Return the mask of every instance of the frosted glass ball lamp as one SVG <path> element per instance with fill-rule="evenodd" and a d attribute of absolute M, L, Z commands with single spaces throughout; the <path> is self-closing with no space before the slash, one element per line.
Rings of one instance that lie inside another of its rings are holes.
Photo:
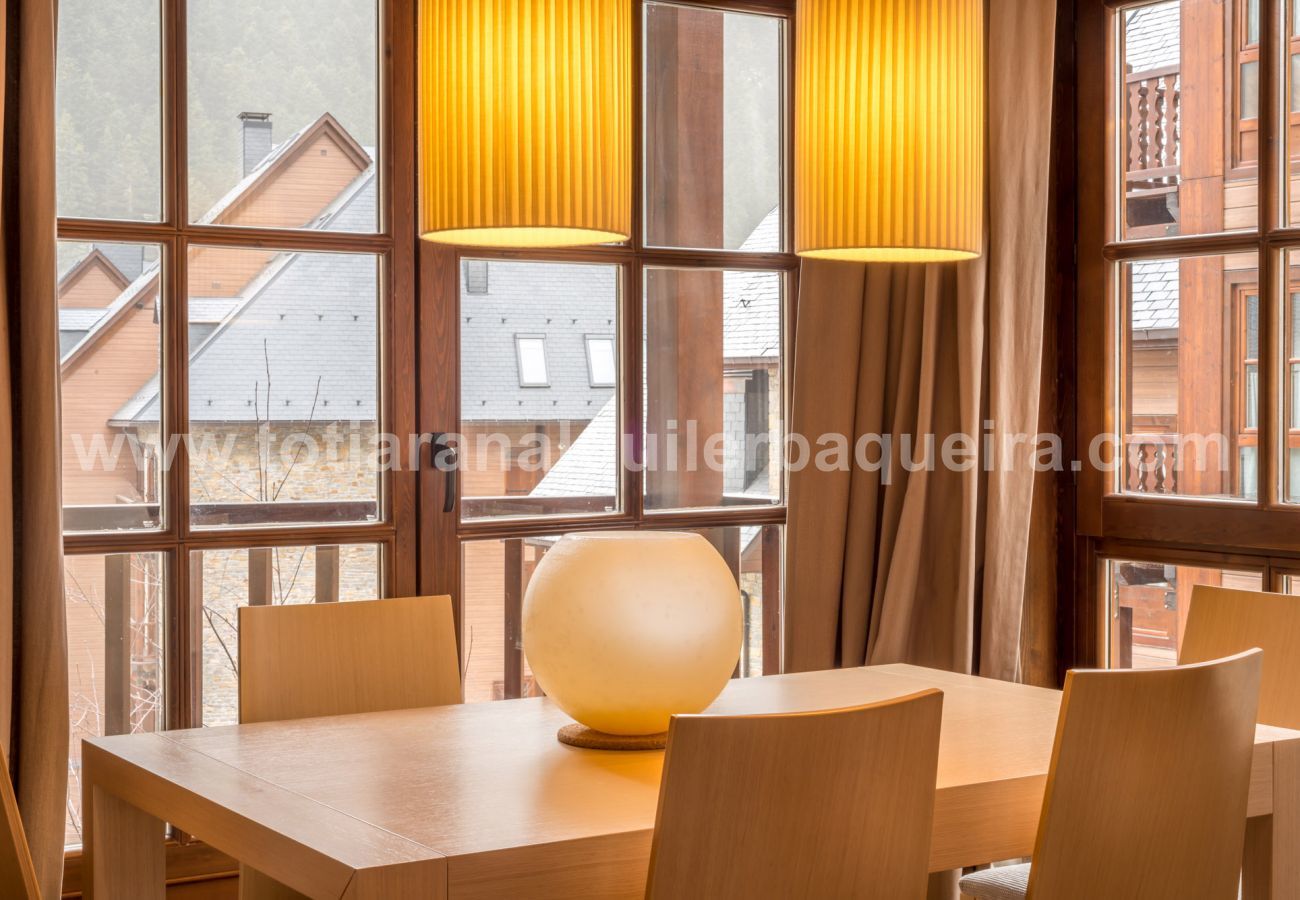
<path fill-rule="evenodd" d="M 718 551 L 699 534 L 660 532 L 606 532 L 566 535 L 543 557 L 532 576 L 522 606 L 522 640 L 527 661 L 540 686 L 558 706 L 597 736 L 563 728 L 560 739 L 583 746 L 619 746 L 618 740 L 600 744 L 600 735 L 634 738 L 665 733 L 672 714 L 701 712 L 720 694 L 736 667 L 742 642 L 742 612 L 736 579 Z M 639 746 L 662 745 L 662 740 L 649 740 Z"/>

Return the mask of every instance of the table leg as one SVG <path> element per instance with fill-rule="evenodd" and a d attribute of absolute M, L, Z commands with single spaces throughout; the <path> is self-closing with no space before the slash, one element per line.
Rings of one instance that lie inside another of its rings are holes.
<path fill-rule="evenodd" d="M 1278 900 L 1300 897 L 1300 854 L 1295 853 L 1300 844 L 1300 741 L 1290 741 L 1273 745 L 1273 815 L 1248 820 L 1243 865 L 1243 900 Z"/>
<path fill-rule="evenodd" d="M 86 900 L 165 900 L 165 831 L 163 823 L 95 783 L 93 769 L 83 767 L 83 847 Z"/>
<path fill-rule="evenodd" d="M 959 897 L 958 884 L 961 874 L 961 870 L 949 870 L 943 872 L 931 873 L 927 887 L 927 900 L 955 900 Z"/>

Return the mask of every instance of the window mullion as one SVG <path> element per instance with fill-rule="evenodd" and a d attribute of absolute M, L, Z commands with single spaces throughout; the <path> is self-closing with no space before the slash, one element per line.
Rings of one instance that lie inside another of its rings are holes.
<path fill-rule="evenodd" d="M 623 510 L 638 523 L 644 518 L 644 489 L 645 431 L 644 426 L 645 370 L 643 333 L 645 312 L 643 263 L 639 259 L 626 268 L 622 324 L 622 355 L 623 364 L 622 391 L 623 423 L 621 430 L 623 446 L 619 448 L 619 458 L 623 459 L 624 454 L 631 454 L 631 460 L 622 460 Z"/>
<path fill-rule="evenodd" d="M 1286 270 L 1283 252 L 1268 247 L 1267 236 L 1282 227 L 1281 179 L 1279 173 L 1280 124 L 1283 120 L 1284 93 L 1280 76 L 1283 19 L 1280 1 L 1274 0 L 1260 4 L 1260 88 L 1261 114 L 1259 122 L 1258 209 L 1260 234 L 1265 237 L 1260 246 L 1259 346 L 1261 375 L 1258 402 L 1258 503 L 1264 507 L 1277 506 L 1279 497 L 1278 425 L 1280 421 L 1278 339 L 1282 330 L 1278 327 L 1282 276 Z"/>
<path fill-rule="evenodd" d="M 163 222 L 175 229 L 181 228 L 186 221 L 187 211 L 188 156 L 186 100 L 186 0 L 163 0 L 163 59 L 162 72 L 163 178 Z"/>

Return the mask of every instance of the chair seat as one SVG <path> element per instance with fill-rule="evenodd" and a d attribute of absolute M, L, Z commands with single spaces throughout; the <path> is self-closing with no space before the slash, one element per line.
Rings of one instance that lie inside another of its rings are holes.
<path fill-rule="evenodd" d="M 997 867 L 976 872 L 961 879 L 959 888 L 962 895 L 981 900 L 1026 900 L 1031 865 L 1027 863 L 1018 865 Z"/>

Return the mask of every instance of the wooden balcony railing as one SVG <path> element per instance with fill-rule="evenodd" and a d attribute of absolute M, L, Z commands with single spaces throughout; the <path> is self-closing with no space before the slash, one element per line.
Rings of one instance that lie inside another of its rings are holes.
<path fill-rule="evenodd" d="M 1181 82 L 1179 69 L 1176 65 L 1128 73 L 1125 79 L 1124 111 L 1127 130 L 1125 170 L 1126 178 L 1125 189 L 1127 196 L 1174 192 L 1179 183 L 1181 111 Z"/>
<path fill-rule="evenodd" d="M 1126 467 L 1124 475 L 1124 485 L 1127 492 L 1145 494 L 1177 494 L 1179 490 L 1179 456 L 1180 436 L 1167 434 L 1136 434 L 1127 436 L 1125 440 L 1125 453 Z"/>
<path fill-rule="evenodd" d="M 280 525 L 361 524 L 378 521 L 378 504 L 375 500 L 292 501 L 267 503 L 252 502 L 238 503 L 200 503 L 192 505 L 190 511 L 191 523 L 201 527 L 250 527 Z M 156 503 L 123 503 L 98 505 L 65 505 L 63 509 L 64 529 L 70 533 L 87 533 L 155 529 L 160 521 L 160 506 Z"/>
<path fill-rule="evenodd" d="M 155 684 L 160 656 L 156 617 L 160 587 L 131 553 L 110 553 L 103 556 L 102 621 L 104 630 L 101 721 L 104 734 L 122 734 L 137 727 L 152 728 L 161 709 L 161 685 Z M 208 525 L 308 524 L 375 521 L 378 506 L 372 501 L 220 504 L 196 504 L 192 510 L 193 520 Z M 115 531 L 155 527 L 161 513 L 157 504 L 72 505 L 64 508 L 64 527 L 71 532 Z M 251 547 L 248 551 L 245 603 L 262 606 L 274 602 L 274 549 Z M 314 546 L 314 588 L 311 597 L 316 602 L 336 602 L 340 596 L 340 551 L 337 545 Z M 204 597 L 202 554 L 195 553 L 190 560 L 190 598 L 193 608 L 202 608 Z M 156 698 L 148 703 L 140 699 L 143 694 Z M 135 683 L 141 678 L 151 683 Z"/>

